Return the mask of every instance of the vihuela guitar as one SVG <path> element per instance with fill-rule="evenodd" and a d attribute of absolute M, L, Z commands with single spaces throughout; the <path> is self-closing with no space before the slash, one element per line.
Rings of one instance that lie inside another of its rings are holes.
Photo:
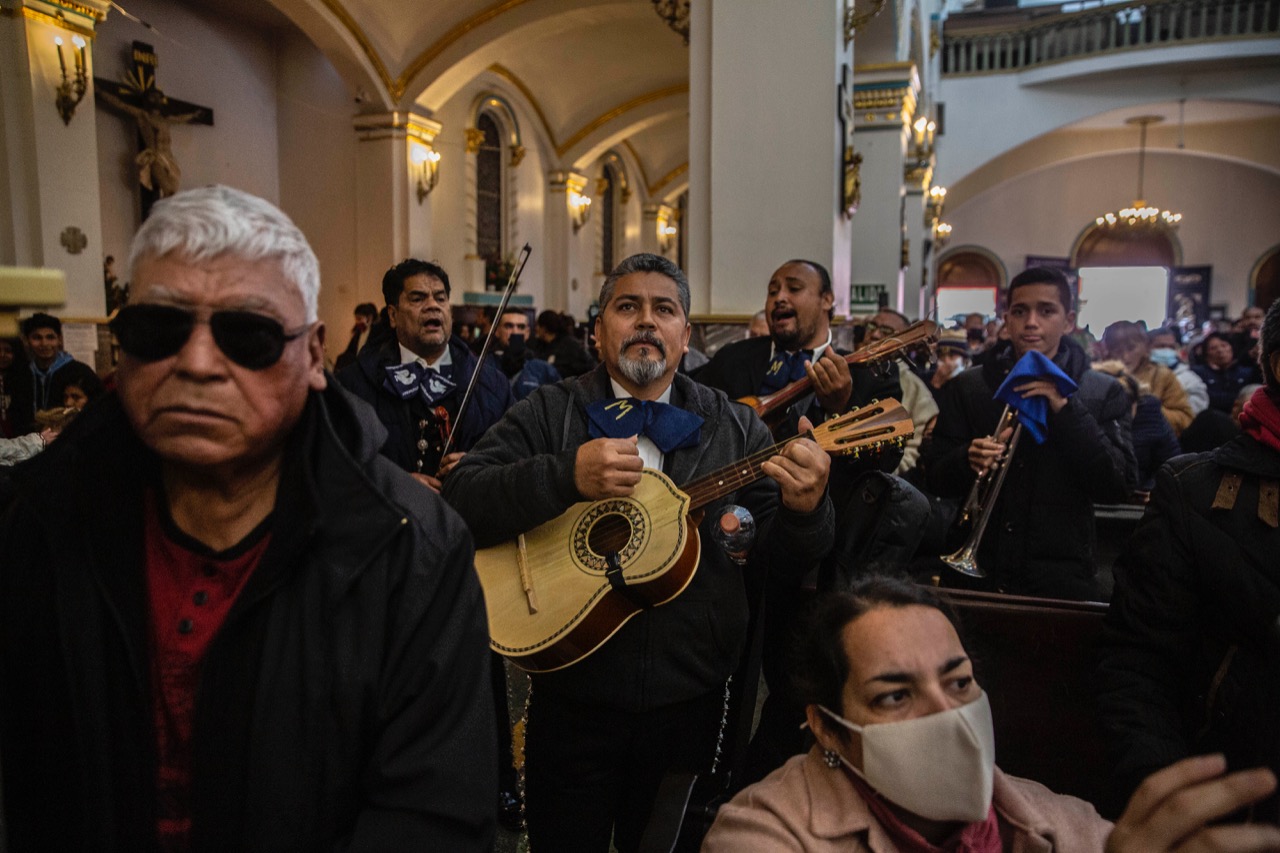
<path fill-rule="evenodd" d="M 910 325 L 895 335 L 879 340 L 843 357 L 851 367 L 869 367 L 884 363 L 905 353 L 913 347 L 925 346 L 937 341 L 939 325 L 931 320 L 922 320 Z M 811 391 L 811 380 L 806 376 L 765 396 L 746 396 L 736 400 L 753 408 L 774 433 L 786 419 L 787 408 Z"/>
<path fill-rule="evenodd" d="M 660 472 L 646 468 L 632 496 L 576 503 L 560 516 L 521 535 L 516 541 L 479 550 L 474 559 L 484 592 L 493 649 L 527 671 L 544 672 L 564 668 L 590 655 L 641 609 L 669 602 L 683 591 L 696 573 L 700 552 L 698 528 L 702 507 L 764 476 L 760 465 L 782 450 L 785 441 L 679 488 Z M 806 434 L 829 453 L 857 455 L 904 442 L 913 432 L 911 418 L 902 405 L 893 399 L 873 403 L 822 423 Z"/>

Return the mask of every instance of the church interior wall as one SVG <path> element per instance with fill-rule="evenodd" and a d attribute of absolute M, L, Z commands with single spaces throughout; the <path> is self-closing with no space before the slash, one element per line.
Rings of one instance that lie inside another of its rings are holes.
<path fill-rule="evenodd" d="M 383 306 L 379 280 L 365 280 L 357 274 L 356 229 L 356 136 L 351 122 L 355 107 L 351 94 L 331 64 L 306 37 L 296 31 L 283 33 L 279 40 L 279 159 L 281 207 L 307 236 L 319 260 L 322 282 L 319 300 L 319 314 L 329 330 L 327 347 L 332 358 L 346 346 L 354 305 L 365 301 Z"/>
<path fill-rule="evenodd" d="M 182 170 L 183 188 L 223 182 L 280 204 L 280 186 L 277 90 L 277 55 L 274 35 L 198 9 L 159 0 L 133 0 L 130 12 L 155 27 L 156 33 L 116 13 L 99 26 L 94 46 L 95 76 L 119 81 L 130 66 L 131 44 L 136 40 L 152 44 L 158 55 L 157 85 L 169 97 L 213 108 L 214 126 L 176 124 L 171 128 L 173 153 Z M 103 255 L 125 256 L 139 223 L 135 135 L 132 120 L 106 109 L 96 109 Z"/>
<path fill-rule="evenodd" d="M 1227 304 L 1230 316 L 1237 316 L 1247 303 L 1250 270 L 1280 232 L 1280 208 L 1274 201 L 1280 194 L 1280 175 L 1236 162 L 1187 154 L 1148 151 L 1145 192 L 1148 203 L 1184 214 L 1177 235 L 1183 250 L 1183 265 L 1212 265 L 1212 302 Z M 1067 258 L 1078 235 L 1100 214 L 1130 205 L 1136 174 L 1134 155 L 1113 153 L 1060 163 L 1012 178 L 947 211 L 947 219 L 953 226 L 952 245 L 975 243 L 992 250 L 1012 273 L 1024 269 L 1027 254 Z"/>

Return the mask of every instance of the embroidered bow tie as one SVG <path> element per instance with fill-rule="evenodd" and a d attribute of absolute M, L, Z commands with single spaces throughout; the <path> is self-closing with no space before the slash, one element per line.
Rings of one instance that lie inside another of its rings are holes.
<path fill-rule="evenodd" d="M 1059 394 L 1069 396 L 1077 390 L 1077 383 L 1048 358 L 1038 351 L 1030 350 L 1019 359 L 995 394 L 995 399 L 1008 405 L 1014 410 L 1037 444 L 1043 444 L 1047 438 L 1047 420 L 1049 408 L 1048 400 L 1041 396 L 1022 397 L 1014 388 L 1039 379 L 1048 379 L 1054 383 Z"/>
<path fill-rule="evenodd" d="M 813 350 L 801 350 L 793 353 L 779 351 L 775 353 L 762 380 L 760 394 L 768 394 L 778 390 L 793 382 L 806 377 L 805 363 L 813 359 Z"/>
<path fill-rule="evenodd" d="M 455 383 L 433 368 L 427 367 L 416 362 L 385 366 L 386 376 L 383 383 L 383 389 L 405 401 L 419 395 L 429 405 L 434 405 L 440 400 L 452 394 L 456 387 Z"/>
<path fill-rule="evenodd" d="M 679 449 L 697 446 L 703 421 L 701 417 L 677 407 L 658 402 L 644 401 L 629 397 L 606 401 L 596 401 L 587 407 L 588 424 L 590 437 L 626 438 L 637 434 L 647 436 L 663 454 Z"/>

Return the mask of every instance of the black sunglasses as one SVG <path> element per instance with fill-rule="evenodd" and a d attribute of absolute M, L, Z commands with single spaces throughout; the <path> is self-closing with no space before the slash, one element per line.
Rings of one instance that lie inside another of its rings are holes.
<path fill-rule="evenodd" d="M 125 354 L 143 361 L 157 361 L 176 355 L 186 344 L 197 322 L 195 314 L 179 307 L 154 304 L 136 304 L 122 307 L 109 325 Z M 279 362 L 287 343 L 301 336 L 310 326 L 287 333 L 281 323 L 271 317 L 247 311 L 226 310 L 212 312 L 208 321 L 214 341 L 225 355 L 236 364 L 249 370 L 262 370 Z"/>

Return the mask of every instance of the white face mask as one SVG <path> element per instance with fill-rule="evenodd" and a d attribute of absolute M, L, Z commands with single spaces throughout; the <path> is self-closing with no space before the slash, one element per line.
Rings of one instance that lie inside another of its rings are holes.
<path fill-rule="evenodd" d="M 971 823 L 987 819 L 992 798 L 995 748 L 991 712 L 985 691 L 978 699 L 957 708 L 904 721 L 858 726 L 820 705 L 821 710 L 833 721 L 861 734 L 863 766 L 861 772 L 841 755 L 841 761 L 890 802 L 918 816 L 932 820 Z"/>

